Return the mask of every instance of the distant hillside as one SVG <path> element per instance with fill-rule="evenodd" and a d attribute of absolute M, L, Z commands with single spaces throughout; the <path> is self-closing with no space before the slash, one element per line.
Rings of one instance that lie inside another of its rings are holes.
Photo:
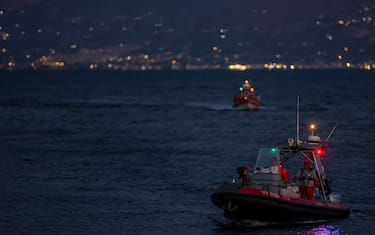
<path fill-rule="evenodd" d="M 117 47 L 121 45 L 137 45 L 128 47 L 127 54 L 134 54 L 144 52 L 152 54 L 175 53 L 186 53 L 192 56 L 206 56 L 214 51 L 222 56 L 241 58 L 247 62 L 281 60 L 287 61 L 306 60 L 332 60 L 346 47 L 350 49 L 345 54 L 357 59 L 373 57 L 375 50 L 373 44 L 375 40 L 375 5 L 368 1 L 315 0 L 307 2 L 298 0 L 280 1 L 262 0 L 256 1 L 240 0 L 230 1 L 226 0 L 186 1 L 186 2 L 166 0 L 161 2 L 152 0 L 139 0 L 133 3 L 112 0 L 102 1 L 97 0 L 65 1 L 23 1 L 19 0 L 12 5 L 18 6 L 2 15 L 3 31 L 9 32 L 12 36 L 5 41 L 5 46 L 15 53 L 22 54 L 26 51 L 48 53 L 53 50 L 59 53 L 75 54 L 81 48 L 93 49 Z"/>

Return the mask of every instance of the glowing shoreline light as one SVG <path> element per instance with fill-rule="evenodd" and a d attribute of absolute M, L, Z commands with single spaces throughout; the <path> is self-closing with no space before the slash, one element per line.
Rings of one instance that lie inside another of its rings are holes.
<path fill-rule="evenodd" d="M 244 71 L 248 69 L 249 68 L 245 65 L 239 64 L 232 64 L 227 67 L 231 70 Z"/>

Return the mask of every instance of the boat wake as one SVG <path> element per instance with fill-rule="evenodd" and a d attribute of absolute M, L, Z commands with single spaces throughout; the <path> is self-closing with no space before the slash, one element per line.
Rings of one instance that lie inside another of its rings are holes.
<path fill-rule="evenodd" d="M 186 104 L 189 106 L 194 107 L 206 108 L 204 109 L 220 111 L 227 110 L 231 110 L 233 109 L 231 104 L 221 104 L 213 103 L 195 102 L 191 102 Z"/>
<path fill-rule="evenodd" d="M 190 102 L 186 104 L 187 106 L 194 107 L 204 108 L 210 110 L 220 111 L 231 110 L 236 111 L 231 104 L 222 104 L 214 103 L 196 102 Z M 266 111 L 275 110 L 279 109 L 275 106 L 261 106 L 260 105 L 259 110 L 268 110 Z"/>
<path fill-rule="evenodd" d="M 259 109 L 262 110 L 275 110 L 279 109 L 275 106 L 266 106 L 262 105 L 262 107 L 261 105 Z"/>
<path fill-rule="evenodd" d="M 229 221 L 222 221 L 212 218 L 211 218 L 217 225 L 219 229 L 228 230 L 234 230 L 241 229 L 239 230 L 245 229 L 243 230 L 250 229 L 257 229 L 274 228 L 293 227 L 317 225 L 323 224 L 329 222 L 328 220 L 317 220 L 303 221 L 287 223 L 288 222 L 268 222 L 256 220 L 245 220 L 233 222 Z"/>

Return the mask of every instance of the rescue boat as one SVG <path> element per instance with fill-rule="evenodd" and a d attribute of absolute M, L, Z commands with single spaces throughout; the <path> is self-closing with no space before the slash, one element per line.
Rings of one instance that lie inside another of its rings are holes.
<path fill-rule="evenodd" d="M 260 101 L 260 96 L 256 94 L 254 86 L 251 85 L 248 80 L 245 80 L 243 85 L 239 88 L 239 93 L 234 96 L 233 99 L 233 107 L 234 109 L 243 110 L 257 110 L 259 109 L 261 104 Z"/>
<path fill-rule="evenodd" d="M 257 159 L 254 168 L 250 169 L 246 166 L 237 167 L 238 178 L 223 184 L 214 190 L 211 196 L 212 203 L 223 210 L 224 216 L 234 222 L 239 222 L 249 220 L 269 222 L 291 223 L 322 221 L 345 218 L 349 216 L 350 212 L 350 208 L 343 203 L 341 195 L 339 193 L 332 191 L 331 182 L 325 171 L 323 164 L 323 159 L 327 157 L 325 149 L 329 138 L 337 127 L 334 127 L 324 143 L 314 132 L 316 125 L 310 125 L 311 133 L 306 140 L 302 141 L 297 137 L 288 139 L 288 145 L 268 148 L 261 148 L 258 153 Z M 287 173 L 279 171 L 284 168 L 293 175 L 300 169 L 304 161 L 309 161 L 312 169 L 316 172 L 318 184 L 314 192 L 314 197 L 309 199 L 301 197 L 301 187 L 299 187 L 299 182 L 289 182 Z M 277 159 L 277 167 L 271 165 L 272 160 Z"/>

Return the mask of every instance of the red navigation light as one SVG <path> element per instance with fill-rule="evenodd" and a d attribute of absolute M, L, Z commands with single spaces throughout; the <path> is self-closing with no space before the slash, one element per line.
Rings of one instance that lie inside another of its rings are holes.
<path fill-rule="evenodd" d="M 316 156 L 321 157 L 323 157 L 325 152 L 324 153 L 324 148 L 322 147 L 319 147 L 315 148 L 314 152 Z"/>

